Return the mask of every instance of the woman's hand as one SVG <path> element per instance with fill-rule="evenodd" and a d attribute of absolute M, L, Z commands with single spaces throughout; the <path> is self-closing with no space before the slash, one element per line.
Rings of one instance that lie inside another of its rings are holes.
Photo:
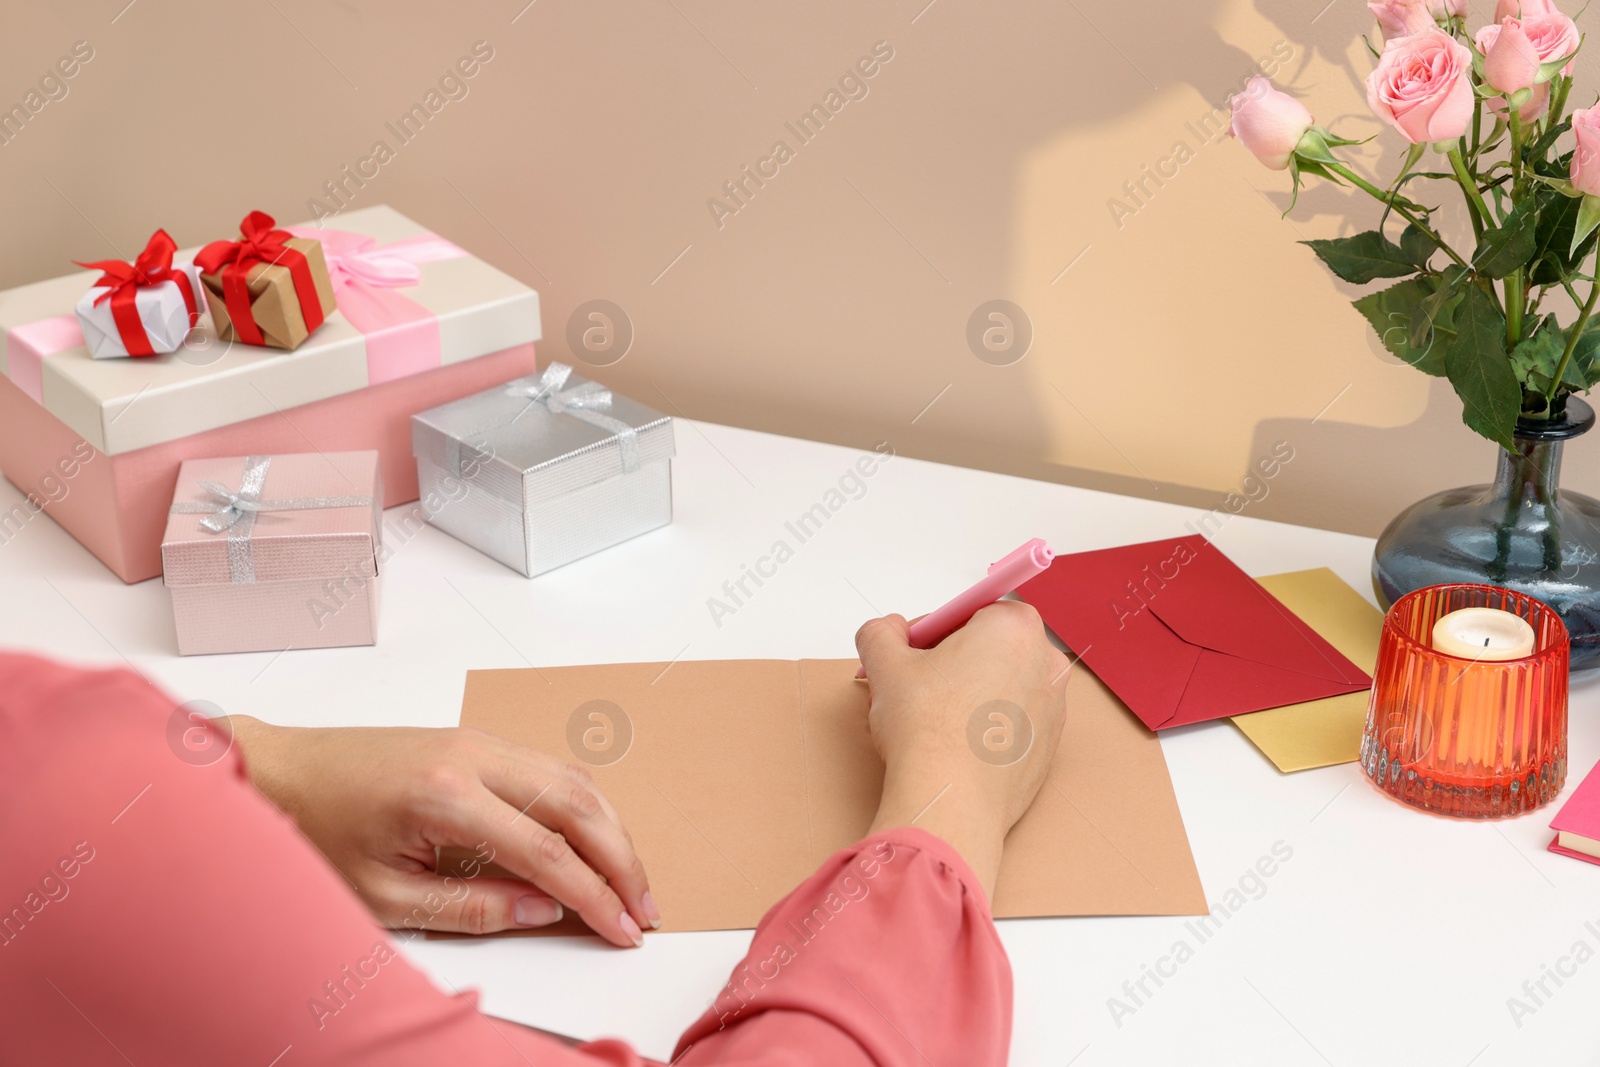
<path fill-rule="evenodd" d="M 229 719 L 254 786 L 285 813 L 347 879 L 378 919 L 387 925 L 478 934 L 555 923 L 569 906 L 605 939 L 622 946 L 642 944 L 641 927 L 657 927 L 660 919 L 632 841 L 586 769 L 472 729 L 274 727 L 240 715 Z M 434 871 L 436 846 L 469 848 L 478 864 L 491 860 L 517 877 L 443 875 Z"/>
<path fill-rule="evenodd" d="M 1031 804 L 1048 773 L 1062 731 L 1068 659 L 1049 642 L 1036 610 L 1020 602 L 1002 601 L 982 609 L 964 627 L 928 651 L 909 647 L 906 620 L 897 614 L 867 622 L 855 640 L 872 690 L 870 730 L 886 769 L 884 789 L 873 832 L 913 824 L 946 840 L 967 860 L 991 899 L 1005 835 Z"/>

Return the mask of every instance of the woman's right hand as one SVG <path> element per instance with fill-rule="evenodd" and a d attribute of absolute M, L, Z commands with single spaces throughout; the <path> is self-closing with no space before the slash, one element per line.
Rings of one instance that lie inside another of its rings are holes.
<path fill-rule="evenodd" d="M 992 899 L 1004 838 L 1032 802 L 1048 774 L 1063 726 L 1068 659 L 1050 643 L 1036 610 L 1021 602 L 1001 601 L 980 610 L 971 621 L 931 650 L 917 650 L 908 645 L 908 622 L 898 614 L 870 621 L 857 632 L 856 643 L 873 695 L 868 725 L 886 769 L 884 790 L 872 832 L 913 825 L 943 838 L 962 854 Z"/>

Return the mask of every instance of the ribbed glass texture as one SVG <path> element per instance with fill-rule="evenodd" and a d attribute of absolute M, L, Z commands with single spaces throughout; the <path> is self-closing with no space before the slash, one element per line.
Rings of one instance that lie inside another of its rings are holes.
<path fill-rule="evenodd" d="M 1484 584 L 1436 585 L 1407 594 L 1396 601 L 1385 618 L 1361 754 L 1362 769 L 1379 789 L 1414 807 L 1459 818 L 1490 819 L 1511 816 L 1540 807 L 1560 793 L 1566 774 L 1569 637 L 1562 619 L 1537 599 L 1507 589 Z M 1514 613 L 1528 622 L 1536 635 L 1533 655 L 1509 661 L 1474 661 L 1437 652 L 1431 646 L 1432 629 L 1440 616 L 1467 607 L 1490 607 Z"/>

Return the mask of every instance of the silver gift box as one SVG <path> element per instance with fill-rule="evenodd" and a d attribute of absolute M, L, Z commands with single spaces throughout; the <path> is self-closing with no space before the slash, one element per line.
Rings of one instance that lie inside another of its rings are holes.
<path fill-rule="evenodd" d="M 412 417 L 413 453 L 417 462 L 423 511 L 428 522 L 530 578 L 672 522 L 671 467 L 675 447 L 672 418 L 578 376 L 565 364 L 551 363 L 543 372 L 420 413 Z"/>

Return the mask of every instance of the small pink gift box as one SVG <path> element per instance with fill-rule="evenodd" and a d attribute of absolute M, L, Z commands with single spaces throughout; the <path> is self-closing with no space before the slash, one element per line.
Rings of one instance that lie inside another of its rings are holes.
<path fill-rule="evenodd" d="M 161 548 L 164 581 L 171 591 L 180 655 L 264 651 L 374 644 L 378 596 L 382 493 L 378 452 L 365 451 L 187 460 L 182 465 Z"/>

